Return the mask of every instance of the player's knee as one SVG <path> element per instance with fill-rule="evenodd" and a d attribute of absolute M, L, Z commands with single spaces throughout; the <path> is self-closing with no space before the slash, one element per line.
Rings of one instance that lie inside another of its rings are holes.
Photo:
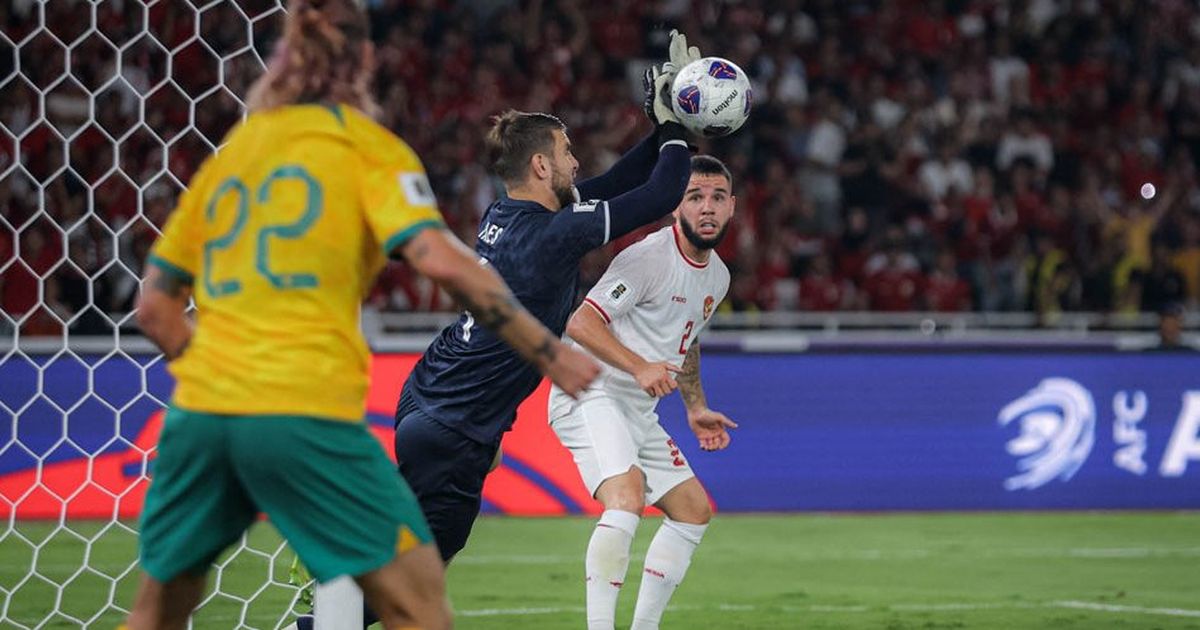
<path fill-rule="evenodd" d="M 691 491 L 691 488 L 681 488 L 682 494 L 658 504 L 666 513 L 669 518 L 678 522 L 699 525 L 706 525 L 711 521 L 713 514 L 712 508 L 707 496 L 703 489 L 697 487 L 697 491 Z"/>
<path fill-rule="evenodd" d="M 622 489 L 621 491 L 612 493 L 602 502 L 606 509 L 623 511 L 641 515 L 645 508 L 644 493 Z"/>
<path fill-rule="evenodd" d="M 606 509 L 613 509 L 625 511 L 640 515 L 645 507 L 645 485 L 641 471 L 631 467 L 630 472 L 607 479 L 602 485 L 597 496 Z"/>
<path fill-rule="evenodd" d="M 713 514 L 711 506 L 705 497 L 704 500 L 695 502 L 691 507 L 690 514 L 692 518 L 682 522 L 690 522 L 691 524 L 706 525 L 711 521 Z"/>

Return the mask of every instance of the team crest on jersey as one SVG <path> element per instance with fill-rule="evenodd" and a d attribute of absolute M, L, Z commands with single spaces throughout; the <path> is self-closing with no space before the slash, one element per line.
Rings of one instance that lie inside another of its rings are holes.
<path fill-rule="evenodd" d="M 610 298 L 615 301 L 620 299 L 627 291 L 627 287 L 623 283 L 619 282 L 611 291 L 610 294 Z"/>
<path fill-rule="evenodd" d="M 703 317 L 705 320 L 709 319 L 713 312 L 715 299 L 710 295 L 705 298 L 703 305 Z"/>

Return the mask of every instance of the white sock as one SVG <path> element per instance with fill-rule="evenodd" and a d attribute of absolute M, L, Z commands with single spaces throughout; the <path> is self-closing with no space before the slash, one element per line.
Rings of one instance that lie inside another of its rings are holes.
<path fill-rule="evenodd" d="M 618 510 L 605 510 L 598 521 L 588 546 L 585 563 L 587 624 L 588 630 L 613 630 L 615 623 L 615 610 L 620 589 L 624 582 L 630 558 L 630 546 L 640 520 L 640 515 Z"/>
<path fill-rule="evenodd" d="M 648 548 L 631 630 L 657 630 L 663 613 L 675 590 L 682 581 L 690 564 L 692 555 L 701 540 L 708 525 L 687 524 L 665 518 Z"/>

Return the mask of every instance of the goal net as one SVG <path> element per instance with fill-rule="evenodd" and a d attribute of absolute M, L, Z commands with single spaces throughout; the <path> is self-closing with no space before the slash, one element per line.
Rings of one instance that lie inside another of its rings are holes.
<path fill-rule="evenodd" d="M 266 52 L 281 26 L 281 0 L 149 0 L 11 0 L 0 5 L 0 275 L 0 418 L 0 513 L 6 517 L 0 537 L 0 628 L 115 627 L 127 613 L 137 585 L 137 522 L 152 465 L 162 409 L 172 386 L 160 356 L 135 335 L 131 311 L 145 254 L 191 174 L 245 110 L 239 97 L 262 69 Z M 193 623 L 199 627 L 278 627 L 287 623 L 301 593 L 288 576 L 292 555 L 271 527 L 259 523 L 218 562 L 209 579 L 210 589 Z"/>

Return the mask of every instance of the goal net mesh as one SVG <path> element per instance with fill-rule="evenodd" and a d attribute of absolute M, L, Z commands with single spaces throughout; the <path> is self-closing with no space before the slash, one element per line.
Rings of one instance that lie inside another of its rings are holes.
<path fill-rule="evenodd" d="M 281 1 L 9 0 L 0 7 L 0 303 L 0 414 L 7 419 L 0 434 L 0 513 L 6 517 L 0 536 L 0 628 L 113 627 L 128 613 L 140 575 L 137 564 L 137 519 L 146 489 L 163 407 L 172 386 L 160 356 L 136 336 L 131 310 L 146 253 L 191 174 L 245 111 L 240 96 L 261 72 L 270 46 L 279 33 L 284 7 Z M 301 589 L 288 583 L 292 555 L 271 527 L 259 523 L 219 560 L 209 576 L 209 590 L 193 622 L 196 627 L 256 628 L 285 626 L 298 603 Z"/>

